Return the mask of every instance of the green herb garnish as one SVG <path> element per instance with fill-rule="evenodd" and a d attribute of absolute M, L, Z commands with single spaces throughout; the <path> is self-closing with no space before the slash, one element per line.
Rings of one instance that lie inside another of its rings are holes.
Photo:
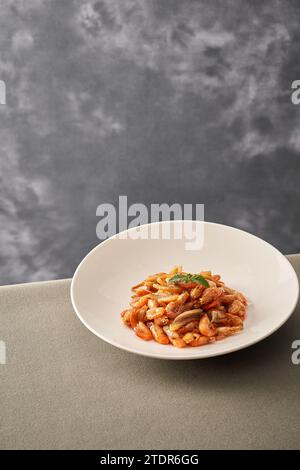
<path fill-rule="evenodd" d="M 202 275 L 198 274 L 192 274 L 189 273 L 185 274 L 177 274 L 170 278 L 168 282 L 169 283 L 184 282 L 182 283 L 195 282 L 201 284 L 206 287 L 209 287 L 209 283 L 207 281 Z"/>

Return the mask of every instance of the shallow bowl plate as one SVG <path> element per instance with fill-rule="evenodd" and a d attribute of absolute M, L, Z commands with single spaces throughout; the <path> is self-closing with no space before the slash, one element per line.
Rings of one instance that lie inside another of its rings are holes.
<path fill-rule="evenodd" d="M 82 261 L 75 272 L 71 286 L 71 297 L 74 309 L 82 323 L 99 338 L 121 349 L 145 356 L 163 359 L 193 359 L 210 357 L 230 353 L 254 344 L 275 332 L 291 315 L 297 303 L 299 288 L 296 274 L 288 260 L 274 247 L 261 239 L 244 231 L 227 226 L 208 222 L 173 221 L 144 225 L 138 228 L 133 228 L 112 237 L 94 248 Z M 193 273 L 206 270 L 220 274 L 227 285 L 244 293 L 250 302 L 243 332 L 236 335 L 206 346 L 178 349 L 170 345 L 162 345 L 152 341 L 143 341 L 136 336 L 133 331 L 123 324 L 120 317 L 120 312 L 127 307 L 131 294 L 130 288 L 152 273 L 171 270 L 175 265 L 182 265 L 184 271 Z"/>

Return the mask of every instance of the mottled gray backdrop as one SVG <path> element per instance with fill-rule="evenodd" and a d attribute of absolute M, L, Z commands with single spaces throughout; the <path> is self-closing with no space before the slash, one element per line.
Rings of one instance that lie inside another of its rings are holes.
<path fill-rule="evenodd" d="M 300 108 L 291 103 L 291 82 L 300 78 L 300 1 L 215 0 L 0 0 L 0 77 L 7 85 L 7 105 L 0 105 L 1 251 L 0 284 L 71 276 L 78 262 L 98 241 L 96 235 L 96 207 L 103 202 L 116 203 L 120 194 L 128 195 L 128 203 L 175 202 L 205 204 L 206 219 L 239 227 L 261 236 L 285 252 L 299 252 L 300 202 Z"/>

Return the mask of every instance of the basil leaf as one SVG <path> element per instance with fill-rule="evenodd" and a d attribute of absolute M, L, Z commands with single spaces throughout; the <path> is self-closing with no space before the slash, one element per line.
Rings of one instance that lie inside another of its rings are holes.
<path fill-rule="evenodd" d="M 207 281 L 202 275 L 198 274 L 192 274 L 189 273 L 185 274 L 177 274 L 170 278 L 168 282 L 169 283 L 184 282 L 182 283 L 195 282 L 201 284 L 206 287 L 209 287 L 209 283 Z"/>
<path fill-rule="evenodd" d="M 205 287 L 209 287 L 209 283 L 208 282 L 203 276 L 199 274 L 195 274 L 194 276 L 193 274 L 191 280 L 194 282 L 198 282 L 200 284 L 204 285 Z"/>
<path fill-rule="evenodd" d="M 190 275 L 188 274 L 177 274 L 170 278 L 168 282 L 168 283 L 185 282 L 189 282 L 190 280 Z"/>

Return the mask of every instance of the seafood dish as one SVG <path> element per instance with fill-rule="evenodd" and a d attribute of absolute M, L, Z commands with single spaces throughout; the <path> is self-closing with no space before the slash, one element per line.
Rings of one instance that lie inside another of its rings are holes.
<path fill-rule="evenodd" d="M 125 325 L 133 329 L 135 334 L 140 338 L 147 341 L 152 340 L 164 345 L 172 345 L 179 348 L 203 346 L 238 333 L 243 329 L 247 306 L 247 299 L 242 293 L 227 286 L 218 274 L 214 274 L 210 271 L 203 271 L 195 274 L 184 272 L 181 266 L 177 266 L 168 273 L 162 272 L 151 275 L 136 285 L 132 287 L 132 295 L 129 307 L 121 312 L 121 316 Z"/>

